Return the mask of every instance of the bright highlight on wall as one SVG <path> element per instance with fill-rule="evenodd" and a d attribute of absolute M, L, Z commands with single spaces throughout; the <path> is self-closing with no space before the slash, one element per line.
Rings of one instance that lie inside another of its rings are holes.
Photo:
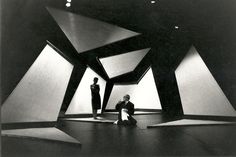
<path fill-rule="evenodd" d="M 161 106 L 158 94 L 153 76 L 152 69 L 150 68 L 142 79 L 138 84 L 128 85 L 114 85 L 111 95 L 108 101 L 107 108 L 105 109 L 115 109 L 115 106 L 119 100 L 122 100 L 124 95 L 128 93 L 131 97 L 130 101 L 134 103 L 136 109 L 161 109 Z"/>
<path fill-rule="evenodd" d="M 93 84 L 93 78 L 96 77 L 99 79 L 98 82 L 99 86 L 100 84 L 100 88 L 101 104 L 103 101 L 103 99 L 106 85 L 106 81 L 91 69 L 88 67 L 86 70 L 76 91 L 66 112 L 66 114 L 91 114 L 92 112 L 91 98 L 91 94 L 90 85 Z M 102 110 L 98 111 L 101 112 L 101 111 Z M 102 104 L 101 105 L 102 108 Z"/>
<path fill-rule="evenodd" d="M 127 53 L 113 56 L 109 57 L 101 58 L 99 59 L 106 72 L 110 79 L 111 78 L 130 72 L 132 72 L 148 52 L 150 49 L 151 48 L 146 48 L 148 49 L 145 49 L 134 51 Z"/>
<path fill-rule="evenodd" d="M 61 107 L 64 96 L 69 80 L 71 73 L 72 73 L 73 65 L 66 60 L 60 55 L 52 48 L 48 45 L 47 45 L 18 84 L 16 87 L 4 103 L 2 107 L 2 123 L 25 122 L 33 122 L 52 121 L 56 121 Z"/>
<path fill-rule="evenodd" d="M 176 77 L 182 103 L 184 114 L 193 115 L 200 115 L 223 116 L 236 116 L 236 112 L 228 100 L 219 86 L 203 61 L 195 48 L 192 46 L 187 55 L 183 60 L 178 67 L 175 72 Z"/>

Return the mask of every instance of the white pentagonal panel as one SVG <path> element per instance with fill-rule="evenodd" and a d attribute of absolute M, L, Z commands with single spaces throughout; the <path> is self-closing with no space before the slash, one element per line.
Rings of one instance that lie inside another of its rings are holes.
<path fill-rule="evenodd" d="M 66 89 L 73 69 L 73 65 L 66 60 L 60 55 L 51 47 L 47 45 L 30 68 L 4 103 L 2 107 L 2 123 L 27 122 L 52 121 L 56 121 L 60 110 Z"/>
<path fill-rule="evenodd" d="M 132 37 L 137 35 L 140 34 L 126 29 L 97 20 L 72 13 L 56 9 L 50 8 L 48 8 L 48 10 L 60 27 L 77 51 L 79 53 L 103 46 L 117 41 Z"/>
<path fill-rule="evenodd" d="M 198 53 L 194 47 L 192 46 L 187 55 L 183 60 L 178 67 L 175 72 L 176 77 L 182 103 L 184 114 L 197 115 L 201 115 L 224 116 L 236 116 L 236 112 L 228 100 L 212 75 Z"/>
<path fill-rule="evenodd" d="M 125 94 L 129 94 L 131 98 L 130 101 L 134 103 L 136 109 L 161 109 L 161 106 L 158 93 L 156 87 L 152 71 L 152 69 L 150 68 L 139 83 L 138 84 L 126 85 L 114 85 L 106 108 L 109 109 L 115 109 L 115 106 L 119 100 L 123 100 L 122 99 Z"/>
<path fill-rule="evenodd" d="M 101 105 L 102 108 L 102 104 L 105 90 L 106 82 L 106 81 L 91 69 L 88 67 L 85 72 L 77 89 L 66 112 L 66 114 L 91 114 L 92 112 L 91 98 L 91 94 L 90 85 L 93 84 L 93 78 L 95 77 L 99 78 L 98 83 L 100 87 Z M 101 111 L 100 109 L 99 113 Z"/>
<path fill-rule="evenodd" d="M 110 79 L 111 78 L 130 72 L 132 72 L 148 52 L 150 49 L 151 48 L 146 48 L 148 49 L 145 49 L 134 51 L 127 53 L 113 56 L 102 58 L 99 59 L 106 72 Z"/>

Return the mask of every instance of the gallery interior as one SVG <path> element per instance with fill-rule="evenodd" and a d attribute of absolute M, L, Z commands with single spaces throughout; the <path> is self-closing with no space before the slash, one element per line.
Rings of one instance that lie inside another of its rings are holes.
<path fill-rule="evenodd" d="M 1 152 L 3 157 L 42 157 L 142 156 L 236 156 L 236 70 L 236 0 L 95 0 L 1 0 L 1 6 L 1 126 Z M 114 124 L 123 110 L 118 111 L 116 105 L 126 94 L 130 95 L 130 100 L 134 105 L 134 113 L 132 117 L 137 121 L 137 125 L 118 125 Z M 91 87 L 94 77 L 98 78 L 101 107 L 97 111 L 97 118 L 93 118 Z"/>

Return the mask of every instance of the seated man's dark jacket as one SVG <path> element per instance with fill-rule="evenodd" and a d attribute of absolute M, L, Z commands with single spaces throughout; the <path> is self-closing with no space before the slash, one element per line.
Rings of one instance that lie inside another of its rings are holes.
<path fill-rule="evenodd" d="M 119 111 L 118 120 L 121 121 L 122 121 L 121 116 L 121 111 L 122 109 L 126 109 L 129 111 L 127 112 L 129 115 L 128 119 L 130 120 L 132 124 L 136 124 L 137 121 L 130 115 L 133 115 L 134 113 L 134 104 L 131 102 L 130 101 L 126 104 L 125 105 L 125 101 L 122 101 L 118 102 L 116 106 L 116 110 Z"/>

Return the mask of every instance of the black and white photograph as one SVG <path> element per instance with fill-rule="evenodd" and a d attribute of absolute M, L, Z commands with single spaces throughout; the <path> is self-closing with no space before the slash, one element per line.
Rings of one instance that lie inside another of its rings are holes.
<path fill-rule="evenodd" d="M 1 135 L 0 156 L 5 157 L 125 157 L 200 156 L 204 157 L 213 156 L 236 156 L 236 0 L 0 0 L 1 45 L 0 65 Z"/>

